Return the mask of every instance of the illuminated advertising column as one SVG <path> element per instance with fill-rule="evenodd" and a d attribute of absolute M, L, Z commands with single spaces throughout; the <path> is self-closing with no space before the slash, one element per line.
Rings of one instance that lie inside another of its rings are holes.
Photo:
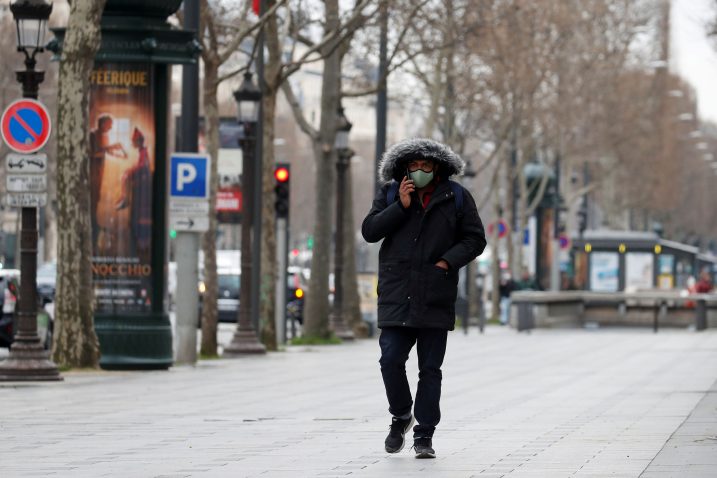
<path fill-rule="evenodd" d="M 102 42 L 91 77 L 89 132 L 93 271 L 95 306 L 95 328 L 100 344 L 100 365 L 107 369 L 125 369 L 130 368 L 165 369 L 173 364 L 172 329 L 167 308 L 167 173 L 170 76 L 170 65 L 196 63 L 199 47 L 194 33 L 174 27 L 166 20 L 179 9 L 182 0 L 107 0 L 102 20 Z M 65 28 L 52 29 L 56 37 L 48 48 L 60 59 Z"/>

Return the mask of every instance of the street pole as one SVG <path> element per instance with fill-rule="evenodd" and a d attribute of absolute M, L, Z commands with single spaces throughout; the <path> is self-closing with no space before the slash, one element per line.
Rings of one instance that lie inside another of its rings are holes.
<path fill-rule="evenodd" d="M 278 217 L 276 223 L 276 236 L 277 242 L 276 246 L 277 268 L 277 272 L 275 302 L 275 324 L 277 343 L 286 343 L 286 335 L 287 273 L 288 235 L 288 222 L 286 218 Z"/>
<path fill-rule="evenodd" d="M 471 313 L 471 305 L 475 288 L 475 275 L 473 268 L 475 261 L 471 261 L 464 267 L 465 281 L 465 301 L 466 299 L 465 316 L 463 322 L 463 331 L 466 336 L 469 332 L 470 321 Z M 462 177 L 461 178 L 461 184 L 468 189 L 470 189 L 470 183 L 477 174 L 472 166 L 472 161 L 468 160 Z M 483 300 L 479 295 L 478 301 Z"/>
<path fill-rule="evenodd" d="M 375 189 L 373 193 L 377 194 L 381 186 L 381 181 L 379 177 L 379 164 L 386 148 L 387 130 L 387 84 L 388 42 L 387 38 L 388 24 L 388 0 L 381 0 L 380 7 L 380 35 L 379 58 L 379 69 L 378 73 L 379 89 L 377 94 L 376 113 L 377 120 L 376 125 L 375 173 L 374 178 Z"/>
<path fill-rule="evenodd" d="M 14 340 L 10 349 L 10 355 L 0 366 L 0 381 L 58 381 L 63 380 L 56 365 L 50 360 L 49 352 L 44 350 L 37 332 L 37 249 L 38 241 L 37 218 L 37 207 L 23 207 L 21 211 L 21 232 L 20 236 L 21 274 L 20 294 L 15 323 L 16 327 Z M 26 54 L 26 70 L 17 72 L 16 78 L 23 86 L 23 98 L 38 99 L 39 86 L 44 80 L 44 72 L 35 70 L 36 64 L 35 56 Z"/>
<path fill-rule="evenodd" d="M 177 265 L 176 319 L 176 355 L 175 360 L 177 364 L 195 364 L 197 360 L 197 329 L 199 309 L 198 274 L 198 260 L 199 234 L 192 232 L 178 231 L 175 243 L 175 253 Z"/>
<path fill-rule="evenodd" d="M 257 354 L 262 354 L 266 352 L 265 346 L 258 341 L 252 317 L 252 303 L 253 291 L 255 284 L 250 280 L 253 276 L 252 233 L 253 210 L 243 202 L 242 206 L 241 229 L 241 276 L 239 314 L 237 326 L 231 343 L 224 348 L 224 355 Z M 256 143 L 255 139 L 256 123 L 247 121 L 243 123 L 244 129 L 244 135 L 240 142 L 242 149 L 242 194 L 244 198 L 252 198 L 254 190 L 254 171 Z"/>
<path fill-rule="evenodd" d="M 510 229 L 509 240 L 512 241 L 514 251 L 523 246 L 521 238 L 524 231 L 520 231 L 518 225 L 519 221 L 518 216 L 518 202 L 520 198 L 519 191 L 519 175 L 517 170 L 518 164 L 517 125 L 514 124 L 513 127 L 510 148 L 510 160 L 511 170 L 513 177 L 510 183 L 511 205 L 510 216 Z M 511 273 L 513 277 L 519 277 L 523 266 L 515 261 L 512 265 L 513 269 Z"/>
<path fill-rule="evenodd" d="M 560 255 L 561 251 L 560 244 L 560 227 L 559 223 L 560 211 L 560 178 L 561 158 L 559 153 L 555 161 L 555 182 L 554 193 L 553 224 L 553 232 L 551 280 L 551 285 L 550 289 L 553 291 L 560 291 Z"/>
<path fill-rule="evenodd" d="M 252 169 L 254 185 L 252 196 L 244 196 L 253 198 L 253 235 L 251 285 L 251 318 L 255 331 L 260 331 L 260 297 L 261 269 L 262 219 L 263 165 L 263 121 L 264 115 L 263 102 L 259 102 L 259 109 L 258 126 L 256 132 L 256 141 L 251 156 L 255 163 L 255 168 Z M 263 27 L 259 32 L 257 40 L 258 44 L 256 61 L 257 67 L 258 86 L 260 91 L 264 92 L 264 32 Z M 266 13 L 266 0 L 259 0 L 260 17 Z"/>
<path fill-rule="evenodd" d="M 176 351 L 176 364 L 195 364 L 197 359 L 197 327 L 199 310 L 198 265 L 199 235 L 193 232 L 178 231 L 175 243 L 175 252 L 177 264 L 177 284 L 175 321 L 177 346 Z M 199 123 L 199 67 L 198 63 L 183 66 L 181 132 L 182 152 L 193 153 L 198 152 Z M 199 0 L 184 0 L 184 27 L 198 33 L 200 25 L 200 9 Z"/>
<path fill-rule="evenodd" d="M 334 269 L 334 298 L 332 311 L 330 317 L 330 323 L 335 335 L 345 341 L 354 340 L 354 335 L 352 330 L 348 328 L 343 318 L 343 285 L 344 229 L 343 225 L 344 217 L 344 197 L 346 172 L 349 166 L 353 151 L 347 148 L 342 148 L 337 150 L 338 159 L 336 164 L 337 170 L 336 203 L 336 223 Z"/>

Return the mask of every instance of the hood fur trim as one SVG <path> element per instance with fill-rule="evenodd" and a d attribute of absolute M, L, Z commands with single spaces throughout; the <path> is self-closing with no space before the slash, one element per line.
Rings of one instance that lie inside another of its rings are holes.
<path fill-rule="evenodd" d="M 447 146 L 433 140 L 424 138 L 412 138 L 400 142 L 394 145 L 385 152 L 379 164 L 379 178 L 384 183 L 388 183 L 393 179 L 400 181 L 405 175 L 405 170 L 409 160 L 417 157 L 431 159 L 439 166 L 439 176 L 447 178 L 454 175 L 462 174 L 466 163 Z"/>

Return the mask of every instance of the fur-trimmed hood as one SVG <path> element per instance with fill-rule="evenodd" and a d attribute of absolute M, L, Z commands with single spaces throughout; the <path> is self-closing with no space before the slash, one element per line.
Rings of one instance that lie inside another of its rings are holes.
<path fill-rule="evenodd" d="M 447 146 L 433 140 L 424 138 L 412 138 L 400 142 L 394 145 L 384 153 L 379 165 L 379 177 L 383 183 L 387 183 L 394 179 L 400 181 L 405 175 L 405 170 L 409 160 L 416 157 L 420 158 L 431 159 L 439 166 L 439 175 L 446 178 L 462 173 L 466 163 Z"/>

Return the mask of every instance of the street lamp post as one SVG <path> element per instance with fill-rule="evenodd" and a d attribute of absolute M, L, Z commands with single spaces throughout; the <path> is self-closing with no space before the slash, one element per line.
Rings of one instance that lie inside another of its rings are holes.
<path fill-rule="evenodd" d="M 252 206 L 247 207 L 245 200 L 253 197 L 253 191 L 257 186 L 254 182 L 254 177 L 256 158 L 256 134 L 259 115 L 259 106 L 261 99 L 261 92 L 253 82 L 251 73 L 246 72 L 240 89 L 233 94 L 238 104 L 238 121 L 243 127 L 244 134 L 240 142 L 242 150 L 242 193 L 243 203 L 241 209 L 241 276 L 239 313 L 237 327 L 231 343 L 224 350 L 224 355 L 257 354 L 266 353 L 266 348 L 259 341 L 251 317 L 251 309 L 252 287 L 257 287 L 252 282 L 252 239 L 251 230 L 254 219 Z"/>
<path fill-rule="evenodd" d="M 350 160 L 354 153 L 349 147 L 349 136 L 352 125 L 344 114 L 344 109 L 340 107 L 338 113 L 338 122 L 334 148 L 337 153 L 336 218 L 336 223 L 334 269 L 334 298 L 330 321 L 331 327 L 335 335 L 343 340 L 351 340 L 355 338 L 352 330 L 346 324 L 342 317 L 343 301 L 343 287 L 344 225 L 344 206 L 346 173 L 350 165 Z"/>
<path fill-rule="evenodd" d="M 20 294 L 16 322 L 15 335 L 8 359 L 0 365 L 0 380 L 21 381 L 51 381 L 62 380 L 56 365 L 49 358 L 49 354 L 42 346 L 37 331 L 37 246 L 38 242 L 37 211 L 36 207 L 23 207 L 21 213 L 21 277 Z M 10 9 L 17 25 L 17 51 L 24 53 L 26 70 L 17 72 L 17 79 L 23 86 L 23 97 L 37 99 L 40 84 L 44 79 L 44 72 L 35 70 L 37 54 L 43 51 L 44 41 L 49 17 L 53 6 L 42 0 L 20 0 L 11 4 Z"/>
<path fill-rule="evenodd" d="M 463 328 L 464 334 L 468 334 L 471 314 L 472 290 L 475 288 L 473 267 L 474 261 L 470 261 L 464 268 L 465 280 L 465 305 L 463 321 Z M 477 174 L 472 165 L 472 160 L 467 160 L 461 181 L 464 187 L 470 187 L 470 182 L 475 178 Z M 480 314 L 483 306 L 482 302 L 482 294 L 480 291 L 478 296 L 479 318 L 485 316 Z M 479 328 L 481 332 L 483 332 L 484 324 L 479 321 Z"/>

